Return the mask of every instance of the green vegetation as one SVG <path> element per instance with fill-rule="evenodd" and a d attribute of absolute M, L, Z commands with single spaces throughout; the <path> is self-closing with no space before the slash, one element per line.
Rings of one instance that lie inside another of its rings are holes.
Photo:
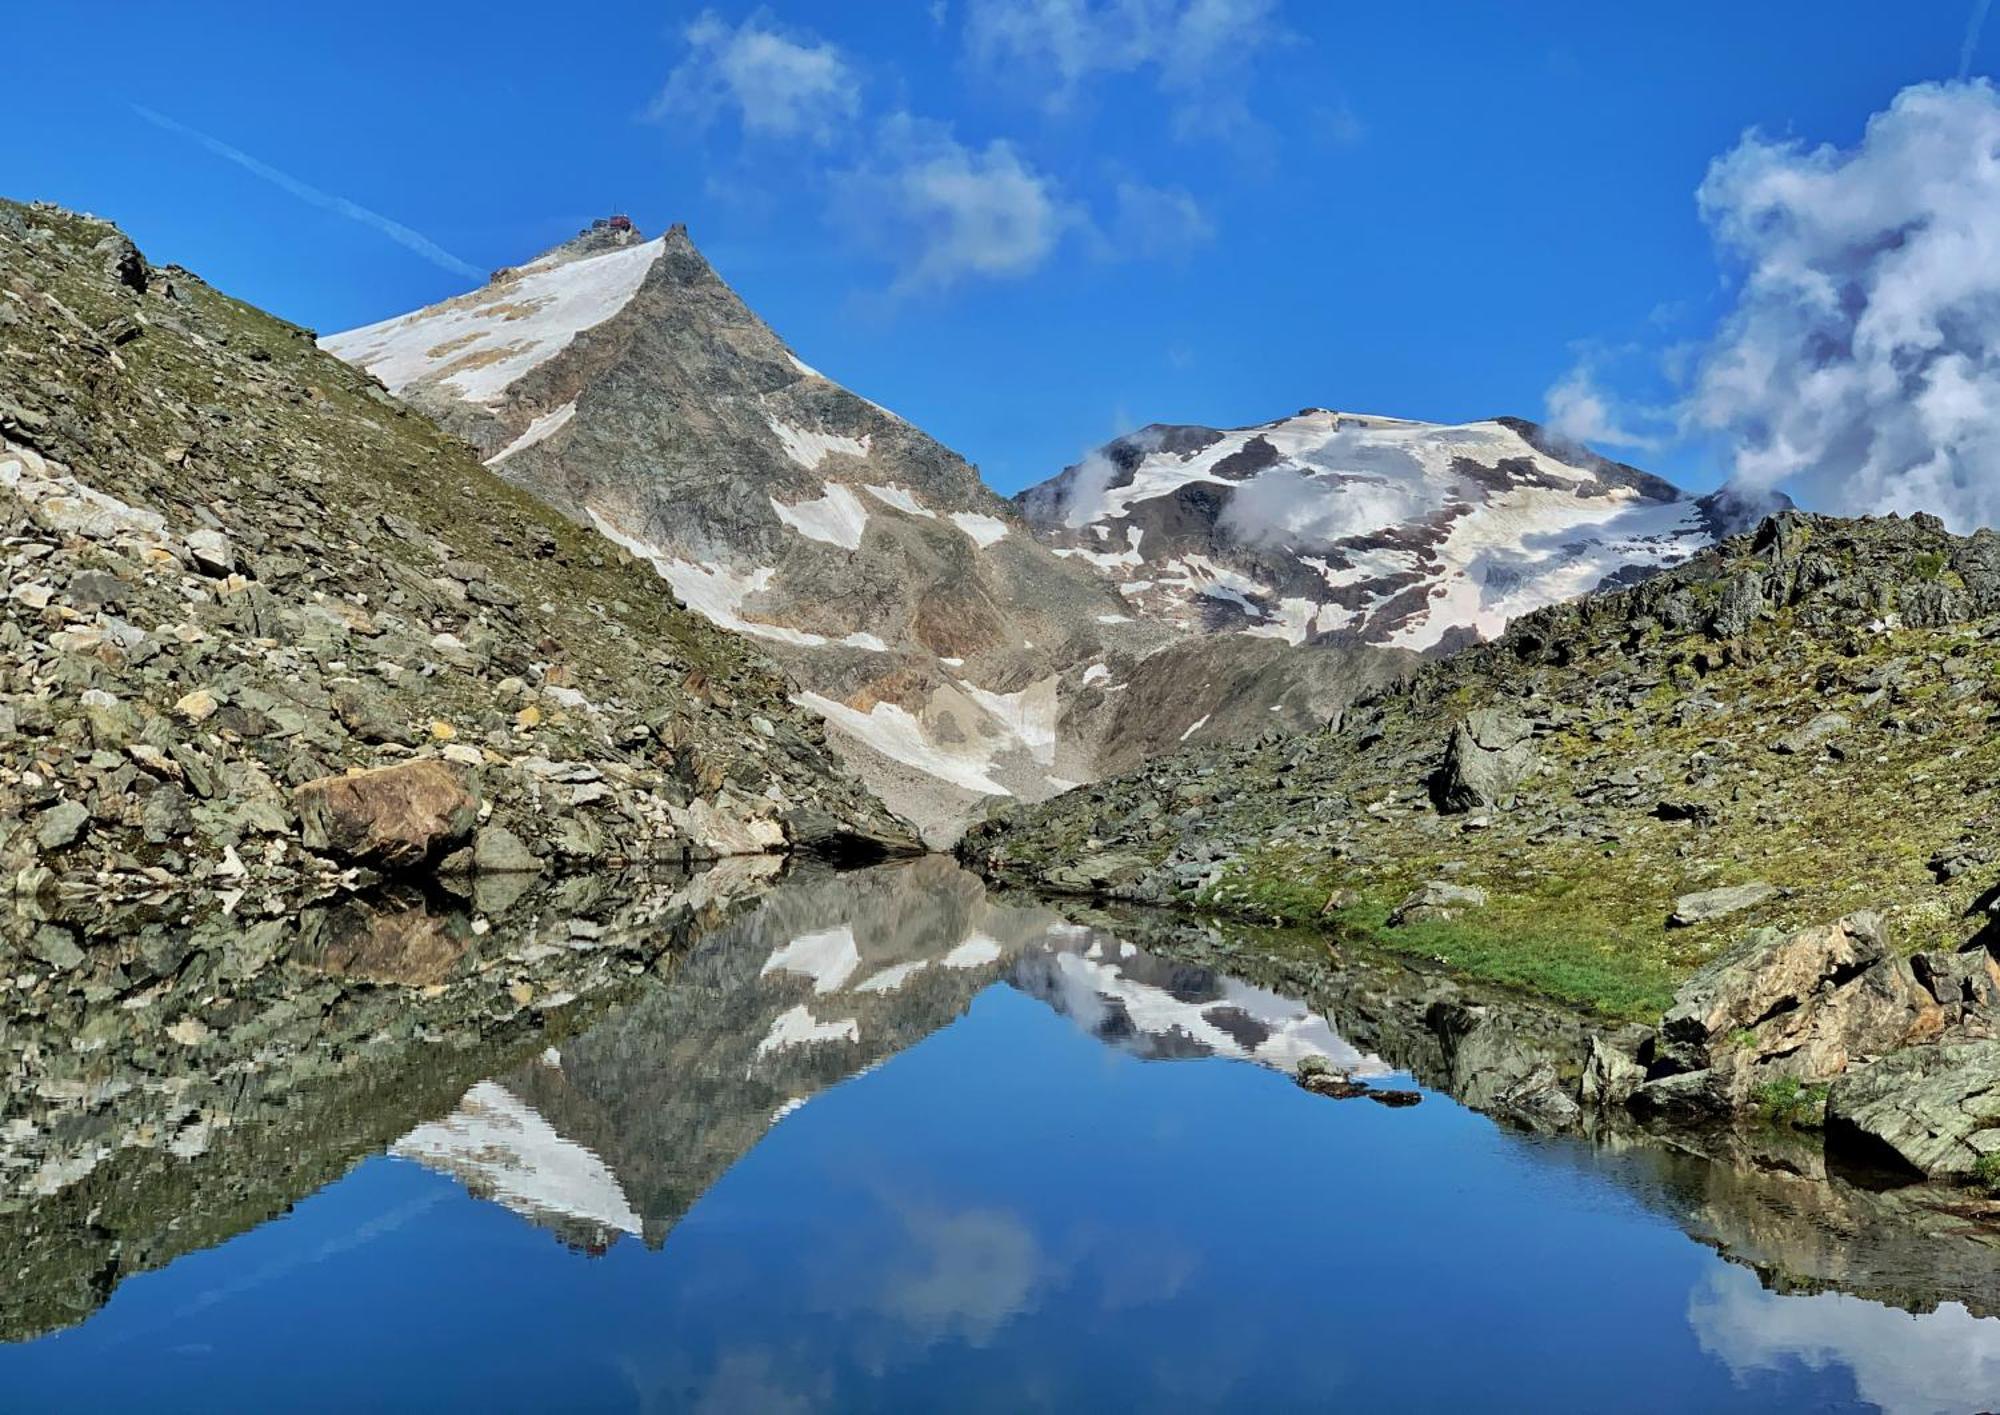
<path fill-rule="evenodd" d="M 2000 1194 L 2000 1153 L 1989 1153 L 1980 1157 L 1973 1166 L 1973 1176 L 1977 1184 L 1992 1194 Z"/>
<path fill-rule="evenodd" d="M 1798 1129 L 1819 1129 L 1823 1123 L 1829 1088 L 1824 1084 L 1804 1085 L 1797 1078 L 1785 1077 L 1761 1084 L 1751 1093 L 1754 1113 L 1767 1124 Z"/>

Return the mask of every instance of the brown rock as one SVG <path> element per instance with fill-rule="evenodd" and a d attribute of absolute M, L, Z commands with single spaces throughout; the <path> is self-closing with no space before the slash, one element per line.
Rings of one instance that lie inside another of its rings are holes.
<path fill-rule="evenodd" d="M 294 790 L 293 800 L 302 822 L 304 844 L 311 850 L 389 870 L 413 869 L 436 859 L 467 840 L 475 822 L 480 800 L 454 768 L 437 760 L 428 759 L 307 782 Z"/>

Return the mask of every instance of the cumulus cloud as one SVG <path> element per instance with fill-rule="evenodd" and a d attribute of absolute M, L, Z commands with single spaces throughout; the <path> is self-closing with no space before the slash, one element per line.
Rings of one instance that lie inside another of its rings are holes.
<path fill-rule="evenodd" d="M 1278 37 L 1275 0 L 970 0 L 965 31 L 968 54 L 979 69 L 1036 84 L 1046 106 L 1058 110 L 1069 105 L 1089 82 L 1105 76 L 1149 73 L 1175 105 L 1177 122 L 1184 130 L 1239 127 L 1248 117 L 1242 97 L 1251 60 Z"/>
<path fill-rule="evenodd" d="M 1078 218 L 1052 178 L 1037 169 L 1006 141 L 973 146 L 960 142 L 947 127 L 900 114 L 886 120 L 874 152 L 865 162 L 835 178 L 834 201 L 836 218 L 864 242 L 898 265 L 897 293 L 949 288 L 970 277 L 998 278 L 1026 274 L 1043 264 Z"/>
<path fill-rule="evenodd" d="M 1699 191 L 1699 206 L 1721 249 L 1741 267 L 1735 302 L 1699 363 L 1683 414 L 1689 428 L 1719 435 L 1732 450 L 1734 477 L 1755 490 L 1786 483 L 1810 505 L 1852 513 L 1934 511 L 1958 528 L 2000 523 L 2000 93 L 1983 81 L 1909 87 L 1869 122 L 1859 146 L 1840 149 L 1750 135 L 1712 165 Z"/>
<path fill-rule="evenodd" d="M 746 136 L 829 143 L 857 118 L 861 104 L 861 81 L 853 68 L 834 45 L 780 30 L 761 10 L 733 28 L 712 12 L 705 12 L 682 31 L 689 50 L 653 103 L 653 117 L 685 117 L 703 126 L 733 112 Z"/>

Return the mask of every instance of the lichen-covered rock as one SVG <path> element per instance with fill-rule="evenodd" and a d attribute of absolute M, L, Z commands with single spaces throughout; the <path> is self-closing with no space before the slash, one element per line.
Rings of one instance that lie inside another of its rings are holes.
<path fill-rule="evenodd" d="M 1909 1048 L 1852 1071 L 1831 1087 L 1826 1121 L 1829 1143 L 1847 1145 L 1876 1158 L 1893 1159 L 1919 1173 L 1935 1177 L 1965 1177 L 1987 1156 L 2000 1154 L 2000 1041 L 1980 1040 Z"/>
<path fill-rule="evenodd" d="M 438 759 L 423 760 L 310 781 L 292 793 L 306 847 L 344 861 L 390 870 L 410 870 L 432 862 L 464 842 L 478 817 L 479 798 L 459 772 Z"/>
<path fill-rule="evenodd" d="M 1520 786 L 1535 766 L 1534 729 L 1530 721 L 1509 712 L 1491 708 L 1474 711 L 1454 727 L 1447 745 L 1444 760 L 1432 782 L 1432 794 L 1440 812 L 1461 813 L 1490 808 L 1511 809 Z"/>
<path fill-rule="evenodd" d="M 1669 927 L 1690 927 L 1751 909 L 1775 896 L 1780 891 L 1768 883 L 1761 881 L 1689 893 L 1676 898 L 1673 912 L 1667 920 Z"/>

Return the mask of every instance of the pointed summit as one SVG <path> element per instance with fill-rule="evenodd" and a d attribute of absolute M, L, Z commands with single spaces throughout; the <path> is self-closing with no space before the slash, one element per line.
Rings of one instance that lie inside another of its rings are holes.
<path fill-rule="evenodd" d="M 1128 660 L 1160 635 L 1131 627 L 1120 598 L 1088 565 L 1067 563 L 1036 542 L 967 462 L 907 422 L 812 370 L 735 294 L 678 225 L 648 242 L 632 232 L 597 227 L 463 296 L 324 341 L 478 448 L 489 467 L 650 563 L 688 606 L 770 650 L 805 688 L 798 700 L 826 717 L 849 760 L 892 806 L 945 841 L 994 794 L 1039 798 L 1093 774 L 1094 724 L 1063 725 L 1081 698 L 1101 702 L 1116 651 Z"/>

